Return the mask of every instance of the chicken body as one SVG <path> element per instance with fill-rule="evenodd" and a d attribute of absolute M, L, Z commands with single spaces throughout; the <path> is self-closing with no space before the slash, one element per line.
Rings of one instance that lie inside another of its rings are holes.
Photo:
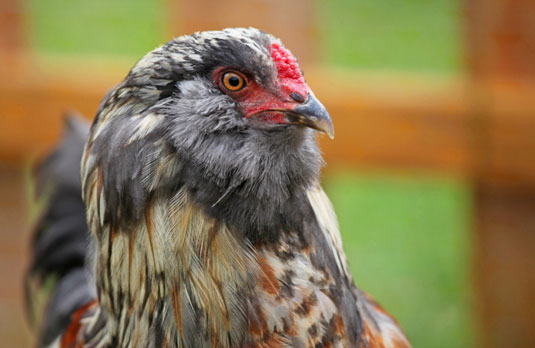
<path fill-rule="evenodd" d="M 296 60 L 277 38 L 250 28 L 198 33 L 173 40 L 143 57 L 123 81 L 104 98 L 89 133 L 81 161 L 81 182 L 89 232 L 91 236 L 90 279 L 75 288 L 85 289 L 85 294 L 63 312 L 69 314 L 69 322 L 45 327 L 47 338 L 43 344 L 56 347 L 186 347 L 192 348 L 269 347 L 409 347 L 409 343 L 394 319 L 355 286 L 348 269 L 334 212 L 319 184 L 319 173 L 323 162 L 314 137 L 317 130 L 333 135 L 332 123 L 329 115 L 305 82 Z M 48 320 L 54 321 L 55 312 L 49 308 Z"/>

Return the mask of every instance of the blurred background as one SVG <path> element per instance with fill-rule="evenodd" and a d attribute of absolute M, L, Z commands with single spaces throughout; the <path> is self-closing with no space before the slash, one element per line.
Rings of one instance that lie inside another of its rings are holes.
<path fill-rule="evenodd" d="M 24 316 L 22 276 L 27 264 L 32 223 L 30 163 L 44 154 L 59 137 L 65 112 L 73 109 L 91 120 L 104 93 L 122 79 L 140 56 L 174 37 L 194 31 L 239 26 L 254 26 L 277 36 L 298 56 L 309 85 L 330 111 L 336 128 L 336 140 L 320 139 L 328 166 L 324 169 L 324 185 L 333 202 L 339 218 L 346 250 L 357 285 L 369 292 L 399 320 L 415 347 L 535 347 L 535 1 L 529 0 L 316 0 L 200 0 L 194 1 L 152 0 L 0 0 L 0 279 L 0 335 L 3 347 L 31 347 L 32 335 Z"/>

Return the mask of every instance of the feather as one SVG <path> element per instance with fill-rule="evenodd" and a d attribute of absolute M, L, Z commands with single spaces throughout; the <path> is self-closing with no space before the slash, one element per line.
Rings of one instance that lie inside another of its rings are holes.
<path fill-rule="evenodd" d="M 374 301 L 355 286 L 348 267 L 334 211 L 318 180 L 323 162 L 316 141 L 315 130 L 333 131 L 330 117 L 304 81 L 296 59 L 277 38 L 252 28 L 238 28 L 194 34 L 177 38 L 147 54 L 132 68 L 127 77 L 104 97 L 88 135 L 83 154 L 81 136 L 71 153 L 66 141 L 47 163 L 50 170 L 65 169 L 58 191 L 67 194 L 54 196 L 48 216 L 53 225 L 40 224 L 34 245 L 35 264 L 31 274 L 43 279 L 55 276 L 42 342 L 64 347 L 284 348 L 289 347 L 404 347 L 410 346 L 398 324 Z M 227 70 L 243 77 L 243 89 L 235 93 L 222 86 L 222 76 Z M 90 281 L 84 279 L 85 255 L 94 254 L 91 264 L 94 273 Z M 81 242 L 89 233 L 93 247 Z M 70 177 L 81 167 L 81 179 Z"/>

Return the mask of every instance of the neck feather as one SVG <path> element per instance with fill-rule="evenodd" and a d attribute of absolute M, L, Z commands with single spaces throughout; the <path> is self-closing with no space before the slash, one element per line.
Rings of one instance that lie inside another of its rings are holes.
<path fill-rule="evenodd" d="M 143 218 L 129 228 L 117 228 L 107 225 L 100 227 L 98 236 L 99 246 L 96 255 L 96 272 L 100 304 L 108 316 L 107 331 L 118 335 L 110 340 L 120 346 L 126 345 L 126 340 L 139 342 L 134 346 L 147 346 L 146 340 L 153 337 L 155 332 L 169 342 L 179 340 L 187 341 L 190 346 L 205 347 L 205 340 L 217 342 L 219 347 L 230 347 L 231 343 L 242 341 L 246 324 L 246 306 L 244 295 L 251 288 L 256 270 L 252 249 L 245 239 L 241 238 L 229 227 L 206 215 L 198 205 L 194 204 L 185 190 L 181 190 L 170 199 L 157 197 L 149 201 Z"/>

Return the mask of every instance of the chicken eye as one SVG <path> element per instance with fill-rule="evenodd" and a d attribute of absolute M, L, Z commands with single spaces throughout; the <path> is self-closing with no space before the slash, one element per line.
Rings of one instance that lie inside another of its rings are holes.
<path fill-rule="evenodd" d="M 243 77 L 233 72 L 228 72 L 222 75 L 222 83 L 224 87 L 230 91 L 234 91 L 232 92 L 238 91 L 245 87 L 245 81 Z"/>

